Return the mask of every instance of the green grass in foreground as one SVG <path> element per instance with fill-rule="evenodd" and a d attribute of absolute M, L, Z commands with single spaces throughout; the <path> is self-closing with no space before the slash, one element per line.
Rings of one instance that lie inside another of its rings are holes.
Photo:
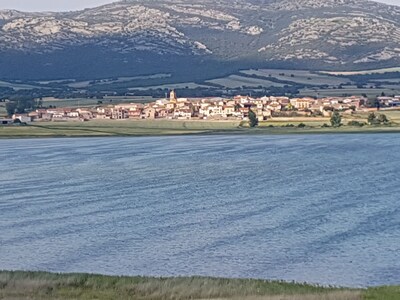
<path fill-rule="evenodd" d="M 400 299 L 400 287 L 382 287 L 363 290 L 313 286 L 313 285 L 273 281 L 238 279 L 224 279 L 200 277 L 180 278 L 156 278 L 134 277 L 120 277 L 84 274 L 55 274 L 40 272 L 17 272 L 1 271 L 0 276 L 0 299 L 123 299 L 152 300 L 177 299 L 240 299 L 255 300 L 259 299 L 280 300 L 351 300 L 374 299 L 385 300 Z"/>
<path fill-rule="evenodd" d="M 141 121 L 130 121 L 105 120 L 103 121 L 77 122 L 41 122 L 35 123 L 25 126 L 0 126 L 0 137 L 71 137 L 94 136 L 142 136 L 192 134 L 209 132 L 215 130 L 224 130 L 226 127 L 231 129 L 240 124 L 229 123 L 203 122 L 165 121 L 149 121 L 145 120 Z"/>
<path fill-rule="evenodd" d="M 171 135 L 194 134 L 273 134 L 313 134 L 336 133 L 377 133 L 400 132 L 400 125 L 396 124 L 389 126 L 369 126 L 359 127 L 343 126 L 339 128 L 322 128 L 320 124 L 311 117 L 308 122 L 304 121 L 266 122 L 262 122 L 258 128 L 248 128 L 241 127 L 239 121 L 182 121 L 160 120 L 141 120 L 137 121 L 129 120 L 109 120 L 82 122 L 43 122 L 33 123 L 29 125 L 22 125 L 0 126 L 0 138 L 39 137 L 69 137 L 124 136 L 152 136 Z M 292 124 L 296 126 L 301 123 L 306 123 L 306 128 L 288 127 L 282 127 L 287 124 Z"/>
<path fill-rule="evenodd" d="M 0 299 L 15 299 L 26 297 L 33 299 L 141 299 L 213 299 L 232 298 L 243 299 L 247 297 L 274 296 L 281 295 L 292 296 L 297 295 L 301 299 L 309 299 L 300 297 L 316 296 L 324 297 L 328 295 L 348 295 L 352 298 L 336 298 L 340 299 L 361 299 L 359 291 L 329 288 L 325 288 L 302 284 L 294 284 L 279 282 L 271 282 L 256 280 L 218 279 L 196 277 L 190 278 L 167 278 L 163 279 L 134 277 L 115 277 L 79 274 L 61 275 L 46 273 L 14 272 L 1 272 L 0 277 Z"/>
<path fill-rule="evenodd" d="M 364 299 L 371 300 L 377 299 L 388 300 L 396 300 L 400 299 L 400 286 L 389 286 L 387 287 L 382 287 L 372 288 L 368 290 L 365 294 L 365 295 Z"/>

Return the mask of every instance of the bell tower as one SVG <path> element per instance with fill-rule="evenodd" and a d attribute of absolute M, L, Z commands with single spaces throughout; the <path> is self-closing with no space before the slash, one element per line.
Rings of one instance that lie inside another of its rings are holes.
<path fill-rule="evenodd" d="M 173 90 L 171 90 L 170 95 L 170 102 L 175 103 L 177 102 L 176 92 Z"/>

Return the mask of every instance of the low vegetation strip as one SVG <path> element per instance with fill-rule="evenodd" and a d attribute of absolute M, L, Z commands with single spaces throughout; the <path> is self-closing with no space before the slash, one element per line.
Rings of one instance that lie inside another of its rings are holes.
<path fill-rule="evenodd" d="M 377 133 L 400 133 L 400 126 L 370 126 L 358 127 L 344 126 L 339 128 L 327 127 L 313 127 L 300 123 L 280 125 L 273 123 L 272 127 L 264 124 L 257 128 L 251 128 L 245 127 L 239 128 L 235 127 L 229 128 L 201 129 L 179 128 L 157 128 L 135 127 L 130 128 L 120 127 L 101 127 L 95 126 L 91 127 L 71 126 L 0 126 L 0 139 L 21 138 L 43 138 L 84 137 L 133 137 L 156 136 L 196 135 L 234 134 L 241 135 L 275 135 L 298 134 L 357 134 L 366 133 L 370 134 Z"/>
<path fill-rule="evenodd" d="M 385 112 L 385 119 L 382 124 L 381 118 L 384 114 L 359 114 L 340 117 L 338 126 L 331 126 L 331 119 L 320 117 L 293 117 L 289 118 L 275 117 L 267 121 L 256 122 L 256 128 L 249 128 L 248 121 L 232 120 L 120 120 L 96 120 L 85 122 L 36 122 L 25 124 L 0 125 L 0 138 L 23 138 L 46 137 L 96 137 L 119 136 L 151 136 L 174 135 L 203 134 L 297 134 L 353 133 L 400 133 L 400 115 L 398 111 Z"/>
<path fill-rule="evenodd" d="M 193 122 L 164 122 L 152 122 L 148 121 L 138 122 L 120 122 L 116 121 L 102 122 L 97 122 L 93 122 L 47 123 L 42 123 L 27 125 L 20 125 L 0 126 L 0 138 L 36 137 L 68 137 L 113 136 L 150 136 L 169 135 L 194 134 L 203 133 L 226 128 L 234 128 L 230 125 L 212 123 L 214 124 L 196 124 Z"/>
<path fill-rule="evenodd" d="M 57 274 L 41 272 L 0 271 L 0 299 L 124 299 L 151 300 L 178 299 L 212 299 L 216 300 L 233 299 L 262 300 L 260 299 L 279 300 L 350 300 L 375 299 L 386 300 L 399 299 L 400 293 L 400 287 L 383 287 L 363 290 L 329 287 L 324 287 L 306 284 L 246 279 L 224 279 L 201 277 L 159 278 L 137 277 L 122 277 L 84 274 Z"/>
<path fill-rule="evenodd" d="M 280 282 L 273 282 L 258 280 L 220 279 L 195 277 L 189 278 L 155 278 L 133 277 L 117 277 L 81 274 L 54 274 L 38 272 L 0 272 L 0 299 L 15 299 L 26 297 L 33 299 L 149 299 L 242 299 L 249 297 L 264 299 L 259 297 L 286 295 L 303 299 L 315 295 L 326 297 L 330 295 L 349 295 L 353 298 L 339 298 L 342 299 L 358 299 L 359 291 L 344 290 L 333 288 L 325 288 L 304 284 L 296 284 Z"/>

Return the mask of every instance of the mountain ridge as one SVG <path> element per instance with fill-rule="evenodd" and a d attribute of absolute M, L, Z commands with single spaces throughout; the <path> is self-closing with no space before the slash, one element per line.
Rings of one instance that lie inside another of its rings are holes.
<path fill-rule="evenodd" d="M 381 67 L 393 66 L 400 63 L 400 7 L 362 0 L 262 0 L 210 1 L 171 0 L 153 1 L 126 0 L 78 11 L 66 12 L 43 12 L 27 13 L 14 10 L 0 10 L 0 78 L 44 78 L 48 76 L 60 78 L 66 76 L 95 77 L 103 65 L 103 73 L 109 72 L 111 76 L 146 74 L 174 69 L 178 71 L 182 63 L 214 65 L 231 63 L 238 67 L 274 65 L 304 65 L 312 68 L 339 69 Z M 36 68 L 35 76 L 28 70 L 13 70 L 13 66 L 24 62 L 27 68 Z M 84 65 L 93 71 L 81 69 Z M 90 57 L 90 51 L 96 56 Z M 89 67 L 95 64 L 100 66 Z"/>

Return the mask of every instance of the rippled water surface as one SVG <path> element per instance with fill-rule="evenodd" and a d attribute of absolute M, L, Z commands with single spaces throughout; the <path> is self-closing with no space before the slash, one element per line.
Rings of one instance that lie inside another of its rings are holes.
<path fill-rule="evenodd" d="M 400 284 L 400 135 L 246 136 L 211 136 L 132 138 L 0 140 L 0 269 L 14 269 L 137 275 L 203 275 L 293 280 L 335 285 L 358 286 L 389 284 Z"/>

